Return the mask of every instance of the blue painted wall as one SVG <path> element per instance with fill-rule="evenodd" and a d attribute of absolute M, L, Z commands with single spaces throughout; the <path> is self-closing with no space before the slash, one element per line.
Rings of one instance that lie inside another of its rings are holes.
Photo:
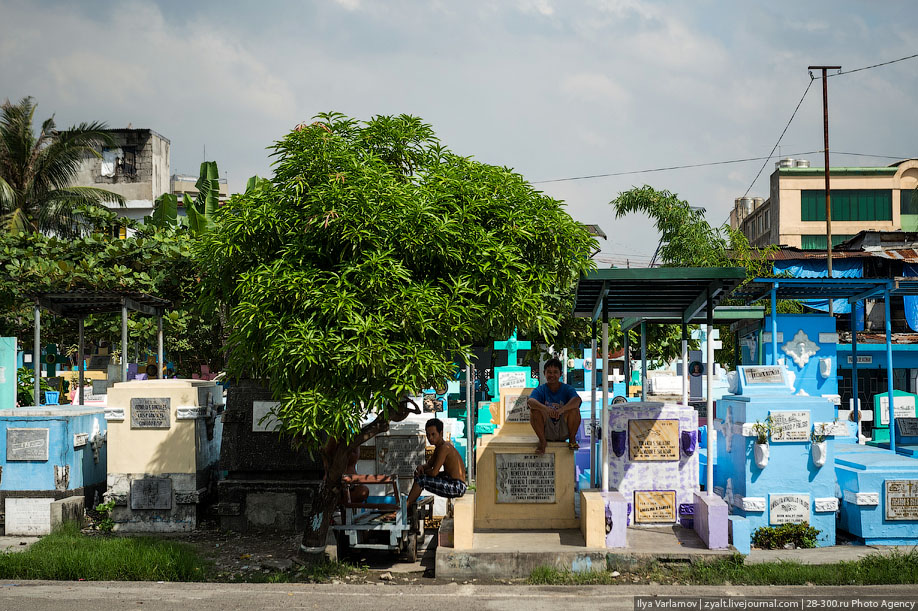
<path fill-rule="evenodd" d="M 74 435 L 78 433 L 93 433 L 95 423 L 103 433 L 108 429 L 104 416 L 104 409 L 82 408 L 72 409 L 63 407 L 55 410 L 29 410 L 45 412 L 54 411 L 54 415 L 30 416 L 21 415 L 22 410 L 0 411 L 0 464 L 3 468 L 0 490 L 9 491 L 36 490 L 55 490 L 54 466 L 70 465 L 68 490 L 105 482 L 107 470 L 107 444 L 103 444 L 99 452 L 99 461 L 95 461 L 90 443 L 74 449 Z M 49 428 L 49 449 L 47 461 L 7 461 L 7 432 L 8 428 Z"/>
<path fill-rule="evenodd" d="M 5 409 L 11 409 L 15 408 L 16 402 L 17 380 L 17 360 L 16 339 L 12 337 L 0 337 L 0 410 Z"/>

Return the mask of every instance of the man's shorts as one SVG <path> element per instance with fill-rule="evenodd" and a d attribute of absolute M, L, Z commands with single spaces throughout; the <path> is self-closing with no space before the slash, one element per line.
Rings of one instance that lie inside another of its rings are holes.
<path fill-rule="evenodd" d="M 421 488 L 436 495 L 447 498 L 457 498 L 463 496 L 467 488 L 467 484 L 463 481 L 452 478 L 444 472 L 440 472 L 434 477 L 423 475 L 415 475 L 414 480 Z"/>
<path fill-rule="evenodd" d="M 556 420 L 549 417 L 545 421 L 544 433 L 546 441 L 551 441 L 555 442 L 562 441 L 567 441 L 569 437 L 569 432 L 567 423 L 565 418 L 563 417 Z"/>

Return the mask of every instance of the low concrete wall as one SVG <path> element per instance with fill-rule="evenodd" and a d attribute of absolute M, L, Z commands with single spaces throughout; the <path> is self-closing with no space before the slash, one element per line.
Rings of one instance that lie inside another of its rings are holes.
<path fill-rule="evenodd" d="M 474 540 L 474 509 L 475 493 L 466 493 L 464 496 L 453 501 L 453 545 L 456 550 L 469 550 L 473 548 Z"/>
<path fill-rule="evenodd" d="M 729 516 L 729 541 L 738 552 L 745 555 L 749 554 L 751 550 L 751 523 L 743 516 Z"/>
<path fill-rule="evenodd" d="M 598 548 L 605 547 L 606 513 L 602 493 L 597 490 L 580 490 L 580 508 L 581 518 L 580 529 L 587 548 Z"/>
<path fill-rule="evenodd" d="M 605 538 L 605 546 L 608 548 L 628 548 L 627 538 L 628 504 L 626 499 L 622 493 L 618 492 L 607 492 L 602 494 L 604 501 L 604 516 L 606 529 Z"/>
<path fill-rule="evenodd" d="M 695 511 L 694 520 L 694 529 L 709 549 L 726 549 L 728 545 L 728 509 L 726 503 L 720 496 L 695 493 L 694 498 Z"/>

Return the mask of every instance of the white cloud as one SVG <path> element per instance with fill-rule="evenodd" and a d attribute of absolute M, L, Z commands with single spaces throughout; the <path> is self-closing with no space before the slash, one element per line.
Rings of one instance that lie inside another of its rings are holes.
<path fill-rule="evenodd" d="M 610 102 L 619 104 L 630 100 L 630 94 L 626 89 L 602 74 L 588 73 L 581 73 L 565 77 L 560 86 L 562 92 L 566 95 L 581 101 L 594 102 Z"/>
<path fill-rule="evenodd" d="M 556 12 L 550 0 L 518 0 L 517 5 L 523 13 L 536 13 L 543 16 L 551 16 Z"/>

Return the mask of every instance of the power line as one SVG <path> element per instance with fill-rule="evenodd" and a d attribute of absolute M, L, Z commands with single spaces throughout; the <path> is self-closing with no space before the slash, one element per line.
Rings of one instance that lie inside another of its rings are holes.
<path fill-rule="evenodd" d="M 778 139 L 766 160 L 761 167 L 752 182 L 744 193 L 743 197 L 746 197 L 756 182 L 773 154 L 780 144 L 786 132 L 796 115 L 814 80 L 812 76 L 803 94 L 797 104 L 790 118 L 781 133 Z"/>
<path fill-rule="evenodd" d="M 850 74 L 856 72 L 871 69 L 888 65 L 907 60 L 918 58 L 918 54 L 914 54 L 909 56 L 904 57 L 872 65 L 854 69 L 845 71 L 840 71 L 834 74 L 827 75 L 827 78 L 832 77 Z M 822 77 L 814 77 L 818 79 Z"/>

